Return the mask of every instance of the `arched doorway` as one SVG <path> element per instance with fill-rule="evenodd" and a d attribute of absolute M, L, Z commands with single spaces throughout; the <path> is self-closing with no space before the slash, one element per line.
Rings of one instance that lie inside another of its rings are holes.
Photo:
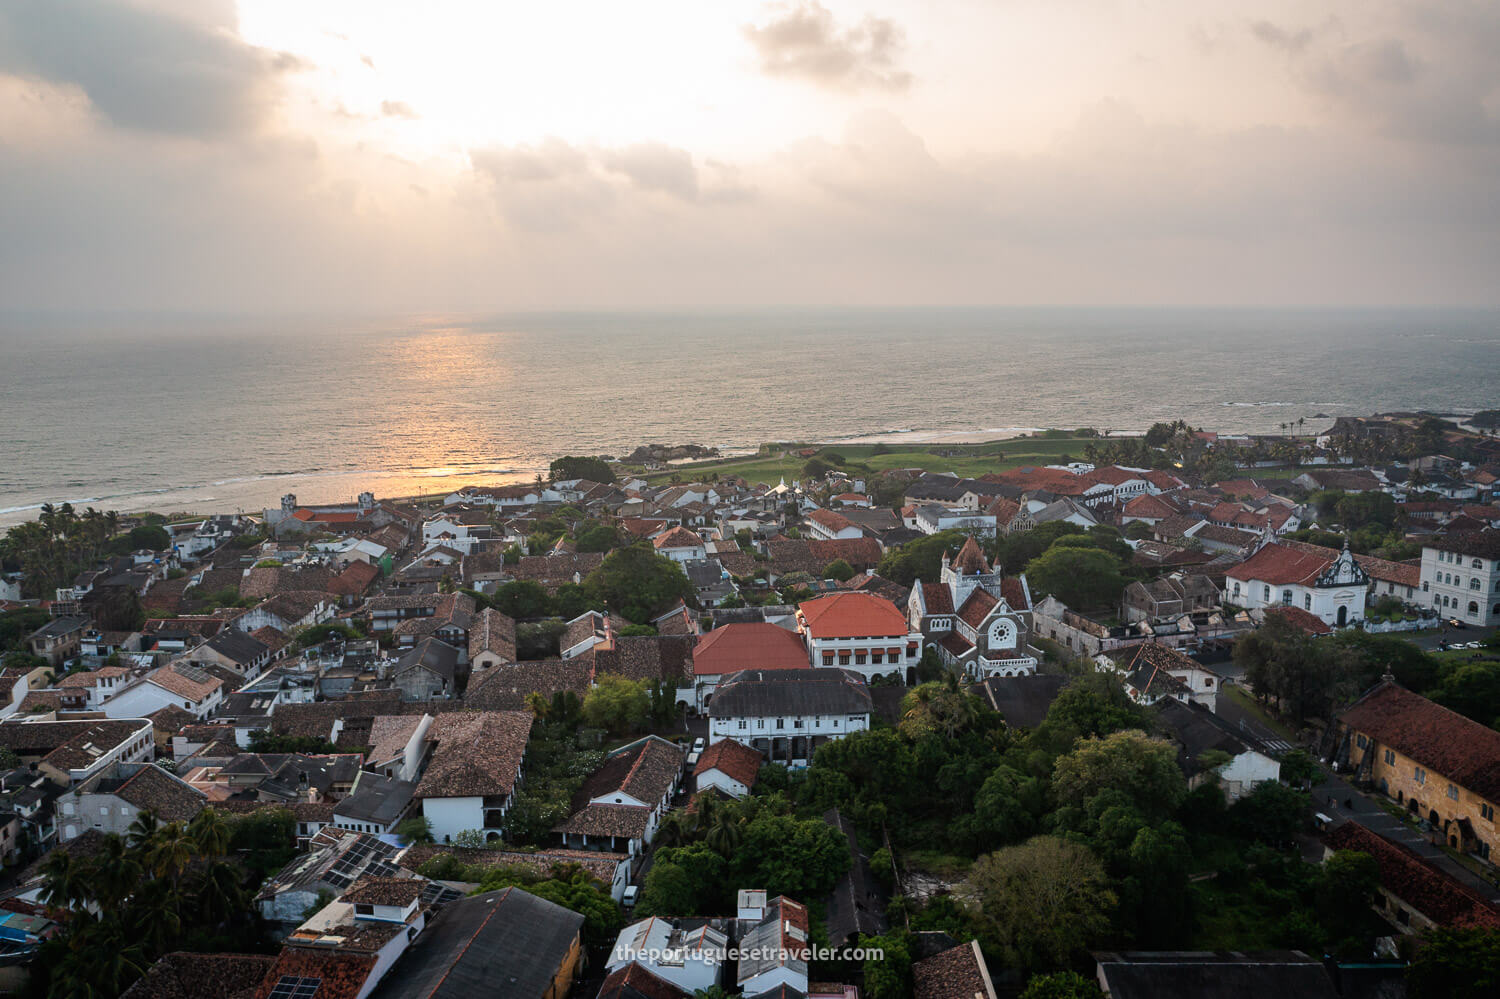
<path fill-rule="evenodd" d="M 1429 815 L 1429 823 L 1434 827 L 1440 826 L 1441 822 L 1439 815 L 1435 810 L 1430 810 Z"/>
<path fill-rule="evenodd" d="M 1348 610 L 1347 605 L 1339 605 L 1336 620 L 1337 626 L 1342 627 L 1347 624 Z"/>
<path fill-rule="evenodd" d="M 1472 616 L 1477 616 L 1478 612 L 1478 605 L 1477 601 L 1471 601 L 1468 606 L 1468 613 Z"/>

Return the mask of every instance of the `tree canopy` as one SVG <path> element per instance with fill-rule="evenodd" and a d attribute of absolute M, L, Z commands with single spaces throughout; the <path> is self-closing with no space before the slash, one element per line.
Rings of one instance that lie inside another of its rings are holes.
<path fill-rule="evenodd" d="M 641 542 L 609 552 L 601 564 L 585 578 L 584 587 L 590 598 L 635 623 L 649 623 L 652 617 L 680 599 L 692 606 L 696 605 L 695 590 L 678 563 L 657 554 L 649 542 Z"/>
<path fill-rule="evenodd" d="M 550 476 L 553 481 L 568 481 L 584 479 L 605 484 L 612 483 L 617 479 L 610 464 L 596 457 L 576 456 L 565 456 L 551 461 L 549 468 Z"/>

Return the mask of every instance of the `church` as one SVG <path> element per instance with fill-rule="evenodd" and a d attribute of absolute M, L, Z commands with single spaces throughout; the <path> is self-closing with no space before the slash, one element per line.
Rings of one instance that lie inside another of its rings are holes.
<path fill-rule="evenodd" d="M 1027 651 L 1031 628 L 1031 598 L 1024 574 L 1006 579 L 998 566 L 991 566 L 972 535 L 954 557 L 944 556 L 938 582 L 915 581 L 906 610 L 913 631 L 921 631 L 926 645 L 937 650 L 946 664 L 957 665 L 973 680 L 1034 674 L 1039 661 Z"/>

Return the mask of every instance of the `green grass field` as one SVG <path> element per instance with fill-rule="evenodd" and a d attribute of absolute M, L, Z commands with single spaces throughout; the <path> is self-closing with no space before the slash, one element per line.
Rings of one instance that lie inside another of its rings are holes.
<path fill-rule="evenodd" d="M 827 447 L 848 459 L 850 472 L 879 472 L 901 468 L 921 468 L 931 472 L 948 472 L 970 477 L 1027 465 L 1058 463 L 1065 455 L 1081 461 L 1084 446 L 1096 439 L 1069 437 L 1029 437 L 974 445 L 943 444 L 927 445 L 886 445 L 886 453 L 874 454 L 879 445 L 831 445 Z M 760 456 L 720 459 L 675 466 L 669 470 L 649 473 L 644 476 L 650 482 L 668 481 L 674 474 L 688 481 L 714 473 L 739 475 L 751 482 L 763 482 L 774 485 L 780 478 L 796 479 L 808 459 L 794 455 L 770 457 Z"/>

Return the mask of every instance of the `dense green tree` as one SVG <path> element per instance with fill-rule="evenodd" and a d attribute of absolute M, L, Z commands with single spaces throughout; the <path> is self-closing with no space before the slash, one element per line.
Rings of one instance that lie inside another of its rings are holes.
<path fill-rule="evenodd" d="M 605 729 L 617 736 L 638 729 L 650 716 L 651 702 L 645 683 L 630 680 L 617 674 L 602 674 L 585 696 L 582 707 L 584 721 L 593 727 Z"/>
<path fill-rule="evenodd" d="M 696 606 L 695 590 L 678 563 L 657 554 L 649 542 L 642 542 L 611 551 L 599 567 L 589 574 L 583 585 L 591 599 L 599 601 L 612 611 L 635 623 L 647 623 L 653 615 L 669 607 L 674 601 L 683 600 L 690 606 Z"/>
<path fill-rule="evenodd" d="M 596 457 L 576 456 L 564 456 L 551 462 L 549 469 L 550 478 L 554 481 L 570 481 L 580 479 L 585 479 L 605 484 L 613 483 L 616 479 L 614 471 L 608 463 Z"/>
<path fill-rule="evenodd" d="M 1093 547 L 1072 547 L 1061 541 L 1028 564 L 1026 574 L 1033 593 L 1052 595 L 1070 607 L 1080 609 L 1109 608 L 1117 604 L 1126 584 L 1120 559 L 1112 553 Z"/>
<path fill-rule="evenodd" d="M 1086 807 L 1089 801 L 1104 791 L 1126 794 L 1134 808 L 1149 821 L 1159 821 L 1170 815 L 1186 794 L 1186 781 L 1176 763 L 1176 749 L 1171 743 L 1150 737 L 1139 731 L 1123 730 L 1106 736 L 1081 740 L 1072 751 L 1058 759 L 1053 773 L 1053 791 L 1060 805 Z"/>
<path fill-rule="evenodd" d="M 621 532 L 613 526 L 595 522 L 591 522 L 574 531 L 575 547 L 578 552 L 607 552 L 619 546 L 621 542 Z"/>
<path fill-rule="evenodd" d="M 1051 836 L 1041 836 L 977 859 L 961 889 L 975 919 L 998 948 L 1008 966 L 1033 971 L 1064 967 L 1107 934 L 1116 899 L 1100 861 L 1086 846 Z"/>
<path fill-rule="evenodd" d="M 1424 935 L 1408 969 L 1406 982 L 1409 999 L 1486 999 L 1500 993 L 1500 930 L 1470 928 L 1433 929 Z"/>
<path fill-rule="evenodd" d="M 913 994 L 914 987 L 911 955 L 908 938 L 903 934 L 894 932 L 879 936 L 860 936 L 857 947 L 869 953 L 873 952 L 880 956 L 867 956 L 863 964 L 865 993 L 874 999 L 905 999 Z"/>
<path fill-rule="evenodd" d="M 1117 680 L 1105 673 L 1091 672 L 1076 676 L 1064 686 L 1049 708 L 1046 718 L 1036 733 L 1035 742 L 1065 748 L 1077 738 L 1103 736 L 1126 729 L 1147 730 L 1151 726 L 1145 711 L 1131 700 Z"/>
<path fill-rule="evenodd" d="M 1288 843 L 1307 821 L 1309 802 L 1308 795 L 1275 782 L 1261 782 L 1249 793 L 1240 798 L 1228 811 L 1228 818 L 1243 837 L 1272 845 Z"/>
<path fill-rule="evenodd" d="M 846 561 L 842 559 L 836 559 L 824 567 L 822 571 L 822 578 L 836 580 L 842 582 L 851 579 L 856 573 L 852 566 Z"/>
<path fill-rule="evenodd" d="M 949 530 L 910 541 L 885 553 L 877 567 L 878 574 L 903 586 L 910 586 L 918 578 L 929 581 L 936 581 L 940 575 L 942 556 L 958 551 L 968 537 L 963 531 Z"/>
<path fill-rule="evenodd" d="M 545 589 L 537 582 L 525 579 L 508 582 L 497 588 L 490 600 L 495 609 L 516 620 L 548 616 L 552 612 L 551 601 Z"/>
<path fill-rule="evenodd" d="M 1020 999 L 1100 999 L 1102 993 L 1096 981 L 1071 970 L 1033 976 L 1027 983 L 1025 990 L 1021 994 Z"/>
<path fill-rule="evenodd" d="M 1368 950 L 1370 938 L 1384 931 L 1377 923 L 1371 907 L 1376 902 L 1380 880 L 1380 867 L 1369 853 L 1340 849 L 1325 860 L 1314 879 L 1316 907 L 1319 919 L 1330 941 L 1340 949 L 1355 953 Z"/>
<path fill-rule="evenodd" d="M 1008 766 L 1001 765 L 988 777 L 975 795 L 975 816 L 986 833 L 990 846 L 1008 845 L 1024 840 L 1036 831 L 1039 815 L 1044 805 L 1041 783 L 1035 778 L 1026 776 Z"/>
<path fill-rule="evenodd" d="M 1262 627 L 1241 637 L 1234 647 L 1234 661 L 1245 670 L 1245 677 L 1259 699 L 1273 699 L 1300 722 L 1309 717 L 1322 716 L 1357 692 L 1362 666 L 1358 651 L 1345 644 L 1313 639 L 1280 615 L 1269 615 Z"/>

